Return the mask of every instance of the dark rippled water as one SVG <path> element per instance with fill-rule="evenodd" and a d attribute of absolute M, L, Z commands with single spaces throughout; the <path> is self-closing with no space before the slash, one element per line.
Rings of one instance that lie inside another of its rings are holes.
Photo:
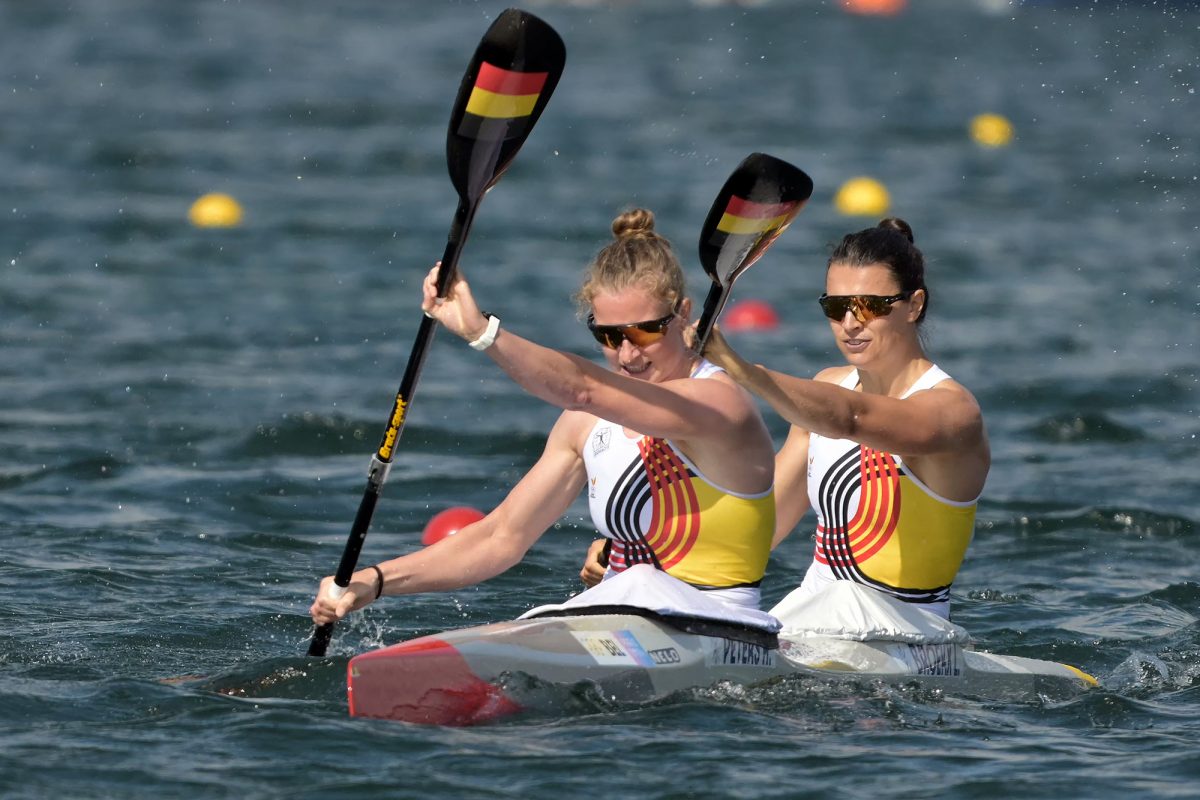
<path fill-rule="evenodd" d="M 955 589 L 955 616 L 986 649 L 1070 662 L 1098 676 L 1103 687 L 1076 698 L 995 703 L 899 685 L 716 687 L 641 708 L 614 708 L 581 693 L 550 712 L 474 729 L 432 729 L 348 718 L 343 667 L 351 654 L 413 635 L 504 618 L 569 594 L 589 532 L 582 503 L 510 573 L 466 592 L 390 600 L 339 626 L 329 660 L 307 660 L 307 606 L 318 577 L 334 569 L 416 328 L 419 277 L 442 250 L 455 199 L 445 172 L 445 122 L 464 67 L 499 2 L 97 2 L 0 4 L 4 98 L 0 134 L 0 375 L 0 795 L 7 797 L 559 797 L 593 790 L 638 797 L 1196 797 L 1200 732 L 1200 462 L 1197 420 L 1200 173 L 1196 127 L 1200 16 L 1193 3 L 1021 3 L 914 0 L 899 18 L 852 17 L 831 0 L 734 7 L 656 3 L 530 6 L 564 35 L 569 65 L 554 99 L 511 171 L 484 203 L 463 261 L 478 295 L 516 331 L 584 353 L 593 352 L 567 301 L 585 260 L 605 240 L 607 222 L 629 202 L 653 207 L 703 289 L 694 243 L 714 193 L 742 156 L 761 149 L 805 167 L 818 185 L 813 201 L 773 251 L 738 283 L 736 297 L 770 298 L 785 318 L 778 331 L 737 336 L 748 355 L 798 373 L 813 373 L 837 356 L 815 305 L 828 243 L 875 220 L 839 216 L 831 201 L 842 181 L 865 173 L 885 183 L 928 254 L 934 291 L 929 347 L 943 366 L 978 393 L 996 454 L 974 545 Z M 484 358 L 444 337 L 435 342 L 364 558 L 413 550 L 429 515 L 452 504 L 491 508 L 534 459 L 555 412 L 523 396 Z M 209 190 L 234 194 L 247 212 L 238 229 L 198 231 L 186 222 L 189 203 Z M 773 602 L 800 579 L 810 553 L 800 534 L 772 559 L 766 595 Z M 967 121 L 981 111 L 1007 115 L 1019 135 L 1010 147 L 986 151 L 967 137 Z"/>

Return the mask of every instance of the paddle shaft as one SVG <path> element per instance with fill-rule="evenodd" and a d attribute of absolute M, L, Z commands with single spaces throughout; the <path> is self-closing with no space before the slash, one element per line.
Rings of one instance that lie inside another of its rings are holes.
<path fill-rule="evenodd" d="M 372 457 L 365 488 L 334 578 L 335 592 L 338 597 L 349 585 L 356 566 L 406 421 L 420 375 L 437 327 L 436 321 L 422 314 L 420 325 L 379 447 Z M 478 200 L 460 199 L 448 237 L 437 284 L 437 295 L 443 297 L 456 270 L 461 250 L 478 206 Z M 334 622 L 318 625 L 313 634 L 308 651 L 308 656 L 323 657 L 331 640 Z"/>
<path fill-rule="evenodd" d="M 693 347 L 696 353 L 702 353 L 713 326 L 721 311 L 732 288 L 732 280 L 728 286 L 713 281 L 704 302 L 702 312 L 697 325 Z"/>

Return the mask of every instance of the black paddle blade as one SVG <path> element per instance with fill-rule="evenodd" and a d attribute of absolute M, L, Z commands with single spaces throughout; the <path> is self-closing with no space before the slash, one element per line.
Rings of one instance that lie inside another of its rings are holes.
<path fill-rule="evenodd" d="M 562 39 L 548 24 L 533 15 L 517 9 L 508 9 L 503 12 L 489 28 L 476 50 L 461 84 L 450 119 L 447 146 L 448 163 L 451 179 L 461 198 L 472 206 L 503 174 L 528 136 L 549 100 L 562 74 L 566 53 Z"/>
<path fill-rule="evenodd" d="M 813 186 L 811 178 L 799 168 L 767 154 L 753 153 L 741 162 L 727 180 L 709 212 L 703 227 L 699 247 L 700 263 L 714 282 L 729 284 L 757 260 L 792 221 L 812 194 Z"/>
<path fill-rule="evenodd" d="M 696 331 L 695 345 L 697 352 L 701 352 L 710 332 L 726 301 L 737 277 L 759 259 L 798 214 L 811 195 L 813 188 L 811 178 L 799 168 L 772 156 L 754 152 L 742 161 L 727 180 L 711 207 L 700 236 L 699 253 L 701 263 L 712 282 Z"/>

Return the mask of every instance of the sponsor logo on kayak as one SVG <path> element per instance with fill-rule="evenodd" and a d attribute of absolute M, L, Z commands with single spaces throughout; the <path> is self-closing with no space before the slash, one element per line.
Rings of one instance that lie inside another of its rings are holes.
<path fill-rule="evenodd" d="M 626 630 L 623 630 L 614 632 L 614 636 L 624 645 L 626 650 L 637 664 L 641 666 L 653 666 L 656 662 L 630 631 Z"/>
<path fill-rule="evenodd" d="M 650 656 L 656 664 L 662 665 L 677 664 L 682 662 L 681 656 L 677 649 L 673 647 L 661 648 L 648 651 Z"/>
<path fill-rule="evenodd" d="M 682 656 L 674 646 L 647 650 L 630 630 L 620 630 L 618 631 L 599 631 L 571 632 L 574 637 L 599 664 L 618 665 L 635 665 L 645 667 L 652 667 L 682 663 Z"/>
<path fill-rule="evenodd" d="M 591 633 L 580 633 L 572 632 L 575 637 L 585 648 L 589 653 L 598 658 L 626 658 L 627 654 L 619 644 L 606 633 L 599 634 Z"/>
<path fill-rule="evenodd" d="M 631 632 L 627 630 L 618 631 L 571 631 L 572 634 L 599 665 L 636 665 L 646 667 L 654 666 L 660 662 L 646 650 Z"/>
<path fill-rule="evenodd" d="M 383 442 L 379 450 L 380 459 L 386 460 L 390 459 L 399 435 L 399 431 L 406 414 L 407 404 L 402 395 L 397 395 L 393 413 L 388 425 Z"/>

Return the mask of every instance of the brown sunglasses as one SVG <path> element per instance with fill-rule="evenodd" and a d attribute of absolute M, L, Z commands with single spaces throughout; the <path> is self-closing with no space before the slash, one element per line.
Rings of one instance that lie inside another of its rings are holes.
<path fill-rule="evenodd" d="M 893 303 L 908 299 L 912 296 L 913 290 L 889 296 L 873 295 L 857 295 L 831 296 L 823 293 L 818 300 L 825 315 L 830 319 L 836 321 L 842 320 L 847 312 L 851 312 L 859 322 L 865 324 L 875 318 L 889 315 L 893 309 Z"/>
<path fill-rule="evenodd" d="M 674 311 L 658 319 L 633 323 L 610 325 L 600 325 L 595 323 L 593 314 L 587 316 L 587 327 L 597 341 L 606 348 L 619 349 L 623 341 L 628 341 L 636 347 L 644 347 L 663 338 L 671 322 L 678 313 Z"/>

